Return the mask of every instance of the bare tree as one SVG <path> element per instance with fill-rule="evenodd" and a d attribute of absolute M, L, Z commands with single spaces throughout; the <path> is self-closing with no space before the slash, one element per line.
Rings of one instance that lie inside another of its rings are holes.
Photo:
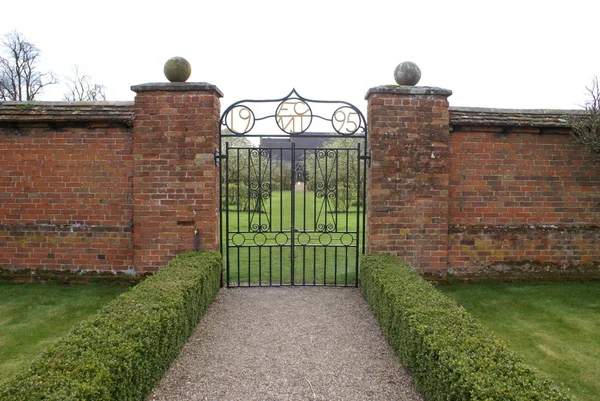
<path fill-rule="evenodd" d="M 106 100 L 105 86 L 93 83 L 91 77 L 81 72 L 79 66 L 75 65 L 73 69 L 74 71 L 74 76 L 66 77 L 68 92 L 64 94 L 64 100 L 71 101 L 102 101 Z"/>
<path fill-rule="evenodd" d="M 21 33 L 14 31 L 5 35 L 1 43 L 3 55 L 0 55 L 0 100 L 27 101 L 35 100 L 36 96 L 40 93 L 43 88 L 57 82 L 52 72 L 41 72 L 37 70 L 37 65 L 40 54 L 40 50 L 33 44 L 27 41 Z"/>
<path fill-rule="evenodd" d="M 590 98 L 586 102 L 584 106 L 584 113 L 572 116 L 570 119 L 572 130 L 572 135 L 577 142 L 589 148 L 595 155 L 596 161 L 600 162 L 600 88 L 598 78 L 594 76 L 591 86 L 585 87 Z"/>

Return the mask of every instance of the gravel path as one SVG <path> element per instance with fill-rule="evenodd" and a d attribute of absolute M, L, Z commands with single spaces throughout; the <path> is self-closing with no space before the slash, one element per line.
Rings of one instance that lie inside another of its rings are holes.
<path fill-rule="evenodd" d="M 285 287 L 279 288 L 222 289 L 180 355 L 148 400 L 399 400 L 425 400 L 415 391 L 411 378 L 397 359 L 358 289 Z"/>

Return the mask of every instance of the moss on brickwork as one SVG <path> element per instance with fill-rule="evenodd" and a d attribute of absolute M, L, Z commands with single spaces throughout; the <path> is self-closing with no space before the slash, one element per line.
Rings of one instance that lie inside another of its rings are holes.
<path fill-rule="evenodd" d="M 63 284 L 78 284 L 90 282 L 121 283 L 131 285 L 137 284 L 147 276 L 143 275 L 135 275 L 129 274 L 129 271 L 86 271 L 31 269 L 6 269 L 0 268 L 0 282 L 12 282 L 16 283 L 35 282 L 57 282 Z"/>
<path fill-rule="evenodd" d="M 562 263 L 556 263 L 548 261 L 536 260 L 523 260 L 519 261 L 499 261 L 491 263 L 487 265 L 474 265 L 467 268 L 450 268 L 445 278 L 432 280 L 438 283 L 471 282 L 491 281 L 514 282 L 541 282 L 564 281 L 600 281 L 600 262 L 595 261 L 576 264 Z"/>

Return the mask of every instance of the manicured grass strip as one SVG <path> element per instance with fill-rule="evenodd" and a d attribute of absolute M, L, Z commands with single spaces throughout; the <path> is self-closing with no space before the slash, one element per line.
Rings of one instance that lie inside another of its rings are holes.
<path fill-rule="evenodd" d="M 48 347 L 83 320 L 123 292 L 127 290 L 127 287 L 113 284 L 91 283 L 83 285 L 62 286 L 56 283 L 32 283 L 22 284 L 0 283 L 0 383 L 5 382 L 19 371 L 28 365 Z"/>
<path fill-rule="evenodd" d="M 177 257 L 151 277 L 121 295 L 60 340 L 31 365 L 27 371 L 18 375 L 0 388 L 0 400 L 54 401 L 87 400 L 142 400 L 162 376 L 196 326 L 198 321 L 219 290 L 221 263 L 219 254 L 211 252 L 186 253 Z"/>
<path fill-rule="evenodd" d="M 459 284 L 439 286 L 439 290 L 455 299 L 472 314 L 501 338 L 510 343 L 511 347 L 524 356 L 526 361 L 546 374 L 555 381 L 564 383 L 580 401 L 596 401 L 600 392 L 600 312 L 600 282 L 580 283 L 566 282 L 529 284 L 521 283 L 493 283 Z"/>
<path fill-rule="evenodd" d="M 418 387 L 429 400 L 569 400 L 568 396 L 551 382 L 524 364 L 521 357 L 509 349 L 505 343 L 495 337 L 453 300 L 442 294 L 409 267 L 391 255 L 367 255 L 361 261 L 361 288 L 391 345 L 395 348 L 400 360 L 411 372 Z"/>

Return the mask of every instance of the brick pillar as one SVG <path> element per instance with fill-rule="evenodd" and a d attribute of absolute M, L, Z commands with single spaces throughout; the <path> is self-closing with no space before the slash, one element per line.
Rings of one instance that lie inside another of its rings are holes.
<path fill-rule="evenodd" d="M 387 86 L 370 89 L 366 96 L 368 103 L 369 146 L 373 165 L 368 171 L 367 252 L 382 252 L 396 254 L 424 275 L 441 276 L 446 274 L 448 250 L 448 199 L 449 117 L 447 97 L 451 95 L 451 91 L 434 87 Z"/>
<path fill-rule="evenodd" d="M 218 146 L 218 123 L 220 116 L 220 98 L 222 94 L 216 86 L 205 83 L 151 83 L 134 86 L 130 89 L 137 93 L 135 103 L 136 116 L 133 132 L 134 173 L 133 184 L 134 211 L 133 215 L 134 233 L 134 262 L 138 272 L 154 271 L 180 252 L 192 250 L 194 246 L 194 227 L 200 230 L 200 249 L 218 250 L 219 240 L 218 217 L 219 175 L 214 163 L 214 151 Z"/>

